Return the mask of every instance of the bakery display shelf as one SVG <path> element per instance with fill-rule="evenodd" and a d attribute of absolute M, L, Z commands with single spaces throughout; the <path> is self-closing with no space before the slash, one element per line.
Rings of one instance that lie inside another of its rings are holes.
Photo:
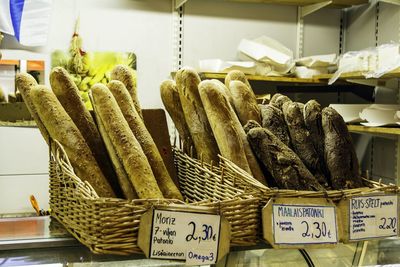
<path fill-rule="evenodd" d="M 318 79 L 314 78 L 307 79 L 303 78 L 289 77 L 280 77 L 270 76 L 250 75 L 246 75 L 247 79 L 250 81 L 259 81 L 271 83 L 288 84 L 303 84 L 301 85 L 310 84 L 326 84 L 326 81 L 322 81 Z M 224 79 L 227 73 L 205 72 L 198 73 L 202 79 Z M 174 77 L 174 72 L 173 75 Z"/>
<path fill-rule="evenodd" d="M 379 78 L 365 78 L 365 75 L 364 77 L 363 72 L 353 72 L 345 73 L 341 74 L 341 75 L 338 80 L 360 79 L 373 80 L 379 79 L 383 79 L 400 78 L 400 68 L 399 68 L 395 70 L 388 73 L 387 73 Z M 320 74 L 322 75 L 317 75 L 313 77 L 314 79 L 319 80 L 321 81 L 330 79 L 333 75 L 334 74 Z"/>
<path fill-rule="evenodd" d="M 377 135 L 400 135 L 400 127 L 368 127 L 360 125 L 348 125 L 348 129 L 350 132 L 359 133 L 365 133 Z"/>

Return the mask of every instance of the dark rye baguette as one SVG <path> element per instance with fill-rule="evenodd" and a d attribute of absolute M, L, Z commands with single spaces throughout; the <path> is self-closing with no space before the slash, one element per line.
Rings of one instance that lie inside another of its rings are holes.
<path fill-rule="evenodd" d="M 262 123 L 262 127 L 267 129 L 269 130 L 280 139 L 283 143 L 289 147 L 291 147 L 290 137 L 288 128 L 284 118 L 283 112 L 279 109 L 273 106 L 268 104 L 269 105 L 259 105 L 261 111 Z"/>
<path fill-rule="evenodd" d="M 170 116 L 179 134 L 180 138 L 183 142 L 183 148 L 184 152 L 190 154 L 191 150 L 194 154 L 196 156 L 195 146 L 191 137 L 189 129 L 185 119 L 184 114 L 177 87 L 175 81 L 171 80 L 164 80 L 160 86 L 160 90 L 161 98 L 165 108 Z"/>
<path fill-rule="evenodd" d="M 52 91 L 46 87 L 41 85 L 32 87 L 30 94 L 32 101 L 39 116 L 49 133 L 51 138 L 58 141 L 63 147 L 77 176 L 83 180 L 89 182 L 96 192 L 101 197 L 116 197 L 109 183 L 99 167 L 90 149 L 78 128 L 77 127 L 64 109 Z"/>
<path fill-rule="evenodd" d="M 323 162 L 321 162 L 319 157 L 314 147 L 310 134 L 306 128 L 303 116 L 301 110 L 301 104 L 296 102 L 291 102 L 287 101 L 283 106 L 283 112 L 286 123 L 288 127 L 289 132 L 293 149 L 311 172 L 323 186 L 328 187 L 328 182 L 323 172 Z"/>
<path fill-rule="evenodd" d="M 162 199 L 163 195 L 158 186 L 148 161 L 139 143 L 132 132 L 119 106 L 109 89 L 104 84 L 95 84 L 91 89 L 92 96 L 94 101 L 95 108 L 108 134 L 118 156 L 121 160 L 125 170 L 139 198 L 144 199 Z"/>
<path fill-rule="evenodd" d="M 80 95 L 79 90 L 66 70 L 60 67 L 54 67 L 50 74 L 50 82 L 52 90 L 67 113 L 71 118 L 81 133 L 92 152 L 99 166 L 112 187 L 114 192 L 118 197 L 122 196 L 122 191 L 118 182 L 118 179 L 113 168 L 106 148 L 99 132 L 92 116 L 86 107 Z"/>
<path fill-rule="evenodd" d="M 310 138 L 312 141 L 315 149 L 318 155 L 323 168 L 323 172 L 328 181 L 330 180 L 329 176 L 329 172 L 325 163 L 324 142 L 324 133 L 322 125 L 322 109 L 320 104 L 315 100 L 309 100 L 304 106 L 304 119 L 306 127 L 310 134 Z"/>
<path fill-rule="evenodd" d="M 18 73 L 16 76 L 16 84 L 17 88 L 21 94 L 24 101 L 32 117 L 35 121 L 44 139 L 49 146 L 50 141 L 50 137 L 48 132 L 44 124 L 41 120 L 37 112 L 34 104 L 31 98 L 30 92 L 33 87 L 38 85 L 34 77 L 27 73 Z"/>
<path fill-rule="evenodd" d="M 191 68 L 181 68 L 176 74 L 175 79 L 179 94 L 181 103 L 185 118 L 185 120 L 188 126 L 198 157 L 208 163 L 212 161 L 215 163 L 219 161 L 218 155 L 219 153 L 219 149 L 212 131 L 199 94 L 198 86 L 201 80 L 197 72 Z"/>
<path fill-rule="evenodd" d="M 117 102 L 124 116 L 124 117 L 133 133 L 143 150 L 143 151 L 147 158 L 154 175 L 157 181 L 157 183 L 164 197 L 166 198 L 183 200 L 182 195 L 170 176 L 159 151 L 153 139 L 139 115 L 135 109 L 133 101 L 128 91 L 122 82 L 114 80 L 112 80 L 107 85 Z"/>
<path fill-rule="evenodd" d="M 330 175 L 332 188 L 337 189 L 350 189 L 364 186 L 359 171 L 359 164 L 350 134 L 343 119 L 337 111 L 332 108 L 327 107 L 322 110 L 322 126 L 324 131 L 325 159 Z"/>
<path fill-rule="evenodd" d="M 256 127 L 257 128 L 250 129 L 247 135 L 248 138 L 253 150 L 259 159 L 265 166 L 274 178 L 279 188 L 297 190 L 323 190 L 324 188 L 320 185 L 316 179 L 306 167 L 299 157 L 289 148 L 283 143 L 270 131 L 264 128 Z"/>
<path fill-rule="evenodd" d="M 245 125 L 249 120 L 253 120 L 257 122 L 261 123 L 261 117 L 260 110 L 257 104 L 257 100 L 254 93 L 246 84 L 242 82 L 237 80 L 232 80 L 229 85 L 229 89 L 233 98 L 233 106 L 240 121 L 242 125 Z"/>
<path fill-rule="evenodd" d="M 266 184 L 266 180 L 246 137 L 244 130 L 232 107 L 229 102 L 222 84 L 218 81 L 214 80 L 207 80 L 200 83 L 199 86 L 200 95 L 208 118 L 219 148 L 222 155 L 230 160 L 246 171 L 263 184 Z"/>
<path fill-rule="evenodd" d="M 118 80 L 122 82 L 128 90 L 131 96 L 134 103 L 135 108 L 141 118 L 143 119 L 142 111 L 140 105 L 140 103 L 138 99 L 137 90 L 137 85 L 136 78 L 134 74 L 134 70 L 128 66 L 124 65 L 116 65 L 112 71 L 110 76 L 111 80 Z"/>

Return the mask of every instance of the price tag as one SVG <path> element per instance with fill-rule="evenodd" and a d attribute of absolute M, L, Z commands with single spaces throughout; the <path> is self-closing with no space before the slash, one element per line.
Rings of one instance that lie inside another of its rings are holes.
<path fill-rule="evenodd" d="M 149 257 L 156 259 L 168 259 L 185 260 L 189 264 L 212 264 L 216 263 L 218 256 L 218 248 L 220 236 L 221 216 L 219 215 L 194 213 L 190 212 L 174 211 L 155 209 L 153 212 L 153 218 L 152 222 Z"/>
<path fill-rule="evenodd" d="M 372 196 L 354 197 L 350 199 L 348 208 L 349 210 L 349 239 L 353 241 L 371 238 L 398 236 L 398 199 L 397 195 L 387 195 L 385 196 Z"/>
<path fill-rule="evenodd" d="M 300 205 L 272 204 L 272 218 L 273 236 L 275 244 L 297 245 L 312 244 L 334 244 L 338 242 L 336 219 L 336 208 L 332 206 Z"/>

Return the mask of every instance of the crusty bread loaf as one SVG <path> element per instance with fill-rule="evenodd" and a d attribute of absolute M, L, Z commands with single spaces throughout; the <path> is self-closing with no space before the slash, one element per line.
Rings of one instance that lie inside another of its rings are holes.
<path fill-rule="evenodd" d="M 180 99 L 179 94 L 175 81 L 171 80 L 166 80 L 161 83 L 160 88 L 161 98 L 163 102 L 165 108 L 169 114 L 172 119 L 181 139 L 183 142 L 183 151 L 189 154 L 191 150 L 194 152 L 194 156 L 196 156 L 194 144 L 192 139 L 190 133 L 188 126 L 185 119 Z"/>
<path fill-rule="evenodd" d="M 322 124 L 322 109 L 319 103 L 315 100 L 309 100 L 304 106 L 304 119 L 306 127 L 310 134 L 310 138 L 312 141 L 315 149 L 318 155 L 323 168 L 323 172 L 328 182 L 330 181 L 329 174 L 325 161 L 324 142 L 324 134 Z"/>
<path fill-rule="evenodd" d="M 18 90 L 19 90 L 28 109 L 32 117 L 35 121 L 44 139 L 47 143 L 48 144 L 50 144 L 50 137 L 48 132 L 46 128 L 40 118 L 37 112 L 34 104 L 31 98 L 30 92 L 33 87 L 38 85 L 34 77 L 27 73 L 18 73 L 16 76 L 16 86 Z"/>
<path fill-rule="evenodd" d="M 139 100 L 138 101 L 137 88 L 136 75 L 134 75 L 134 70 L 128 66 L 124 65 L 116 65 L 112 71 L 110 76 L 112 80 L 118 80 L 122 82 L 128 90 L 131 96 L 135 106 L 135 108 L 141 118 L 143 118 Z"/>
<path fill-rule="evenodd" d="M 321 162 L 317 152 L 314 147 L 310 134 L 306 128 L 303 115 L 301 111 L 301 105 L 300 103 L 288 101 L 283 106 L 283 112 L 285 119 L 289 132 L 293 149 L 311 172 L 317 179 L 320 184 L 326 187 L 328 186 L 328 182 L 323 172 L 323 162 Z"/>
<path fill-rule="evenodd" d="M 322 124 L 324 132 L 325 156 L 325 160 L 330 173 L 332 188 L 337 189 L 349 189 L 363 186 L 362 179 L 359 172 L 359 164 L 350 134 L 343 119 L 337 111 L 330 107 L 327 107 L 322 110 Z"/>
<path fill-rule="evenodd" d="M 143 121 L 139 116 L 135 109 L 133 101 L 128 91 L 122 82 L 114 80 L 112 80 L 107 85 L 117 102 L 129 126 L 144 152 L 148 160 L 159 187 L 165 198 L 184 200 L 179 190 L 171 178 L 164 162 L 151 135 L 148 131 Z"/>
<path fill-rule="evenodd" d="M 252 174 L 246 156 L 241 137 L 235 124 L 230 104 L 225 96 L 224 91 L 215 82 L 208 80 L 200 82 L 199 87 L 200 96 L 206 113 L 219 148 L 221 155 L 228 159 L 250 174 Z"/>
<path fill-rule="evenodd" d="M 145 199 L 155 199 L 164 198 L 158 186 L 148 161 L 139 143 L 132 132 L 119 107 L 115 99 L 109 89 L 104 84 L 95 84 L 91 89 L 93 99 L 95 108 L 107 132 L 119 158 L 121 159 L 125 170 L 139 197 Z"/>
<path fill-rule="evenodd" d="M 39 117 L 48 131 L 52 139 L 57 140 L 63 146 L 75 172 L 81 179 L 90 183 L 100 197 L 114 197 L 115 195 L 110 185 L 98 165 L 90 149 L 81 133 L 72 120 L 61 105 L 52 91 L 46 87 L 41 85 L 32 87 L 30 94 L 31 98 Z"/>
<path fill-rule="evenodd" d="M 61 67 L 54 67 L 50 74 L 50 83 L 54 93 L 65 110 L 80 131 L 85 140 L 92 152 L 99 166 L 112 187 L 114 192 L 118 197 L 122 197 L 122 191 L 118 182 L 118 179 L 114 171 L 107 151 L 93 118 L 82 100 L 77 87 L 66 70 Z"/>
<path fill-rule="evenodd" d="M 270 105 L 273 105 L 276 101 L 278 97 L 282 96 L 283 95 L 279 93 L 275 93 L 271 98 L 269 102 Z"/>
<path fill-rule="evenodd" d="M 259 127 L 250 129 L 247 135 L 251 146 L 259 159 L 271 173 L 279 187 L 283 189 L 304 190 L 323 190 L 323 188 L 316 179 L 306 167 L 298 156 L 289 148 L 283 143 L 271 132 L 267 129 Z"/>
<path fill-rule="evenodd" d="M 267 129 L 271 131 L 274 135 L 278 137 L 283 143 L 289 147 L 291 147 L 289 131 L 286 123 L 284 117 L 283 112 L 279 109 L 273 106 L 268 104 L 269 105 L 259 105 L 261 111 L 262 123 L 262 127 Z"/>
<path fill-rule="evenodd" d="M 212 161 L 215 163 L 219 161 L 218 155 L 219 151 L 212 131 L 199 94 L 198 85 L 200 82 L 200 78 L 196 71 L 190 68 L 183 68 L 177 72 L 175 78 L 186 122 L 187 124 L 197 152 L 198 157 L 209 163 Z"/>
<path fill-rule="evenodd" d="M 240 81 L 247 85 L 249 89 L 253 92 L 252 88 L 246 76 L 242 71 L 237 70 L 233 70 L 228 72 L 225 78 L 225 84 L 228 89 L 231 81 Z"/>
<path fill-rule="evenodd" d="M 94 109 L 94 113 L 98 127 L 100 133 L 104 142 L 112 163 L 120 186 L 124 197 L 126 200 L 138 199 L 138 196 L 124 168 L 122 163 L 122 159 L 119 158 L 113 145 L 108 134 L 100 117 L 95 105 L 92 105 Z M 89 96 L 91 103 L 94 103 L 93 97 L 90 93 Z"/>
<path fill-rule="evenodd" d="M 234 109 L 242 125 L 245 125 L 249 120 L 253 120 L 261 124 L 261 116 L 259 107 L 258 107 L 256 98 L 254 93 L 246 84 L 238 80 L 234 80 L 229 83 L 229 88 L 233 98 Z"/>
<path fill-rule="evenodd" d="M 270 106 L 271 105 L 281 110 L 283 109 L 283 107 L 284 103 L 288 102 L 292 102 L 292 100 L 288 97 L 284 95 L 278 95 L 275 99 L 275 100 L 270 102 Z M 273 98 L 274 100 L 274 97 Z"/>

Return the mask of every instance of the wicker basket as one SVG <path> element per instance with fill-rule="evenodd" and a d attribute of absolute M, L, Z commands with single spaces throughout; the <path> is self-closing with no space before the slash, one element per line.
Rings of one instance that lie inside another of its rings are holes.
<path fill-rule="evenodd" d="M 83 181 L 76 176 L 63 148 L 56 140 L 52 148 L 53 156 L 50 160 L 50 201 L 51 215 L 61 222 L 66 229 L 76 238 L 95 253 L 106 254 L 117 254 L 124 255 L 142 252 L 137 245 L 138 232 L 141 215 L 154 205 L 161 204 L 184 203 L 178 200 L 134 200 L 130 201 L 114 198 L 105 198 L 99 197 L 89 183 Z M 219 194 L 218 198 L 205 196 L 199 201 L 184 192 L 184 196 L 188 199 L 191 205 L 201 205 L 219 209 L 220 213 L 224 215 L 231 225 L 232 245 L 253 245 L 258 241 L 259 213 L 259 198 L 255 198 L 250 195 L 242 194 L 241 190 L 232 190 L 226 194 Z M 206 177 L 218 176 L 199 165 L 192 169 L 189 165 L 185 170 L 190 177 L 202 180 Z M 175 159 L 177 166 L 182 166 L 181 160 Z M 183 168 L 178 172 L 183 176 Z"/>

